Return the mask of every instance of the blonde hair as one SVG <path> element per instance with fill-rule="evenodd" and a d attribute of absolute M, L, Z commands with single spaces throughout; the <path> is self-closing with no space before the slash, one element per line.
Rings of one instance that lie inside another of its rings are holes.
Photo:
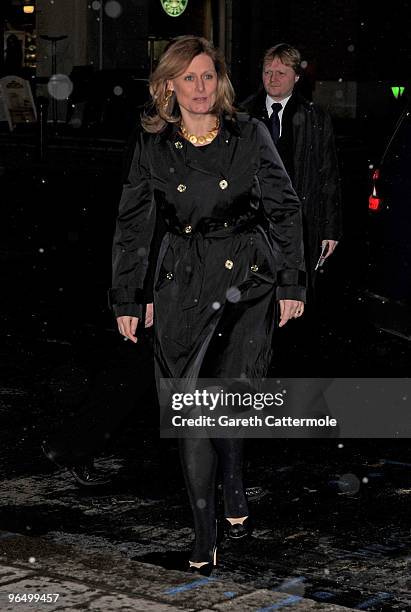
<path fill-rule="evenodd" d="M 225 59 L 209 40 L 204 38 L 191 35 L 186 35 L 173 40 L 161 57 L 157 67 L 152 74 L 149 81 L 151 98 L 151 112 L 146 112 L 142 115 L 141 122 L 143 127 L 147 132 L 156 133 L 162 130 L 167 123 L 176 123 L 180 121 L 181 116 L 179 107 L 176 101 L 175 93 L 167 90 L 167 82 L 181 75 L 195 57 L 203 53 L 208 55 L 213 61 L 217 75 L 217 89 L 215 102 L 210 112 L 216 114 L 224 113 L 233 114 L 234 110 L 233 103 L 235 94 L 230 80 L 228 76 Z"/>
<path fill-rule="evenodd" d="M 266 51 L 263 58 L 263 66 L 267 63 L 273 61 L 276 57 L 285 65 L 290 67 L 294 70 L 297 75 L 300 75 L 302 71 L 301 68 L 301 55 L 298 49 L 289 45 L 285 43 L 279 43 Z"/>

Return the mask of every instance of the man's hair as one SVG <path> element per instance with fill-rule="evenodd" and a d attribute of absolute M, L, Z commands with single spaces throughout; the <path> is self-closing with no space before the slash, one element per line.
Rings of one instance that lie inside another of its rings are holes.
<path fill-rule="evenodd" d="M 267 63 L 273 61 L 276 57 L 285 65 L 290 67 L 294 70 L 297 75 L 300 75 L 302 71 L 301 66 L 301 55 L 298 49 L 286 43 L 280 43 L 274 46 L 273 46 L 266 51 L 263 58 L 263 66 Z"/>

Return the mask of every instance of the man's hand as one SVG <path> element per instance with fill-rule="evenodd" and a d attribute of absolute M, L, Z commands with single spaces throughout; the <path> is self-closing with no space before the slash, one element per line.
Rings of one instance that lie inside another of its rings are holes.
<path fill-rule="evenodd" d="M 299 318 L 303 314 L 304 310 L 304 303 L 300 301 L 294 300 L 285 299 L 279 301 L 280 307 L 280 319 L 279 328 L 285 325 L 289 319 L 294 318 Z"/>
<path fill-rule="evenodd" d="M 338 241 L 334 240 L 322 240 L 322 248 L 324 248 L 324 246 L 328 244 L 328 247 L 324 255 L 323 259 L 325 259 L 329 257 L 334 251 L 337 245 L 338 245 Z"/>

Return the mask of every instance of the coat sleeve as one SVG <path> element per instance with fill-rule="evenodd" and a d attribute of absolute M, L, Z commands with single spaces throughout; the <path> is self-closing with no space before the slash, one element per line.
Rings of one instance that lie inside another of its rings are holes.
<path fill-rule="evenodd" d="M 122 191 L 113 242 L 112 253 L 112 287 L 109 291 L 109 301 L 116 317 L 125 315 L 141 317 L 142 313 L 142 305 L 146 302 L 147 278 L 149 274 L 150 248 L 156 223 L 156 212 L 148 160 L 147 155 L 147 145 L 144 141 L 144 135 L 141 131 L 138 136 L 133 156 Z"/>
<path fill-rule="evenodd" d="M 319 171 L 319 177 L 321 189 L 320 212 L 320 239 L 340 240 L 342 232 L 342 213 L 340 183 L 338 168 L 338 162 L 331 118 L 329 114 L 325 112 L 323 120 L 323 137 L 320 141 L 320 157 L 321 161 Z"/>
<path fill-rule="evenodd" d="M 302 215 L 301 204 L 292 186 L 282 162 L 265 125 L 258 121 L 257 130 L 257 136 L 260 158 L 260 165 L 258 174 L 264 211 L 268 218 L 270 237 L 275 251 L 278 269 L 277 276 L 277 299 L 293 299 L 305 301 L 306 289 L 306 278 L 304 262 L 302 227 Z"/>

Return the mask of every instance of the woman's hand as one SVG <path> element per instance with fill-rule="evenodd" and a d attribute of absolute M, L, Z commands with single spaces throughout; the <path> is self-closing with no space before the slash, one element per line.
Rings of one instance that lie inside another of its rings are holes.
<path fill-rule="evenodd" d="M 147 304 L 146 308 L 145 327 L 146 328 L 150 327 L 153 325 L 154 317 L 153 303 L 149 303 L 151 304 Z"/>
<path fill-rule="evenodd" d="M 139 320 L 140 319 L 136 317 L 126 316 L 117 317 L 118 330 L 126 339 L 130 339 L 132 342 L 137 343 L 137 338 L 135 334 Z"/>
<path fill-rule="evenodd" d="M 280 308 L 280 319 L 279 328 L 285 325 L 289 319 L 294 318 L 299 318 L 303 314 L 304 310 L 304 303 L 300 301 L 287 299 L 279 300 Z"/>
<path fill-rule="evenodd" d="M 135 343 L 137 343 L 137 339 L 136 335 L 135 335 L 139 320 L 140 319 L 136 317 L 126 316 L 117 317 L 117 321 L 119 332 L 127 339 L 129 339 Z M 145 327 L 147 328 L 153 325 L 154 316 L 153 303 L 149 303 L 146 307 Z"/>

